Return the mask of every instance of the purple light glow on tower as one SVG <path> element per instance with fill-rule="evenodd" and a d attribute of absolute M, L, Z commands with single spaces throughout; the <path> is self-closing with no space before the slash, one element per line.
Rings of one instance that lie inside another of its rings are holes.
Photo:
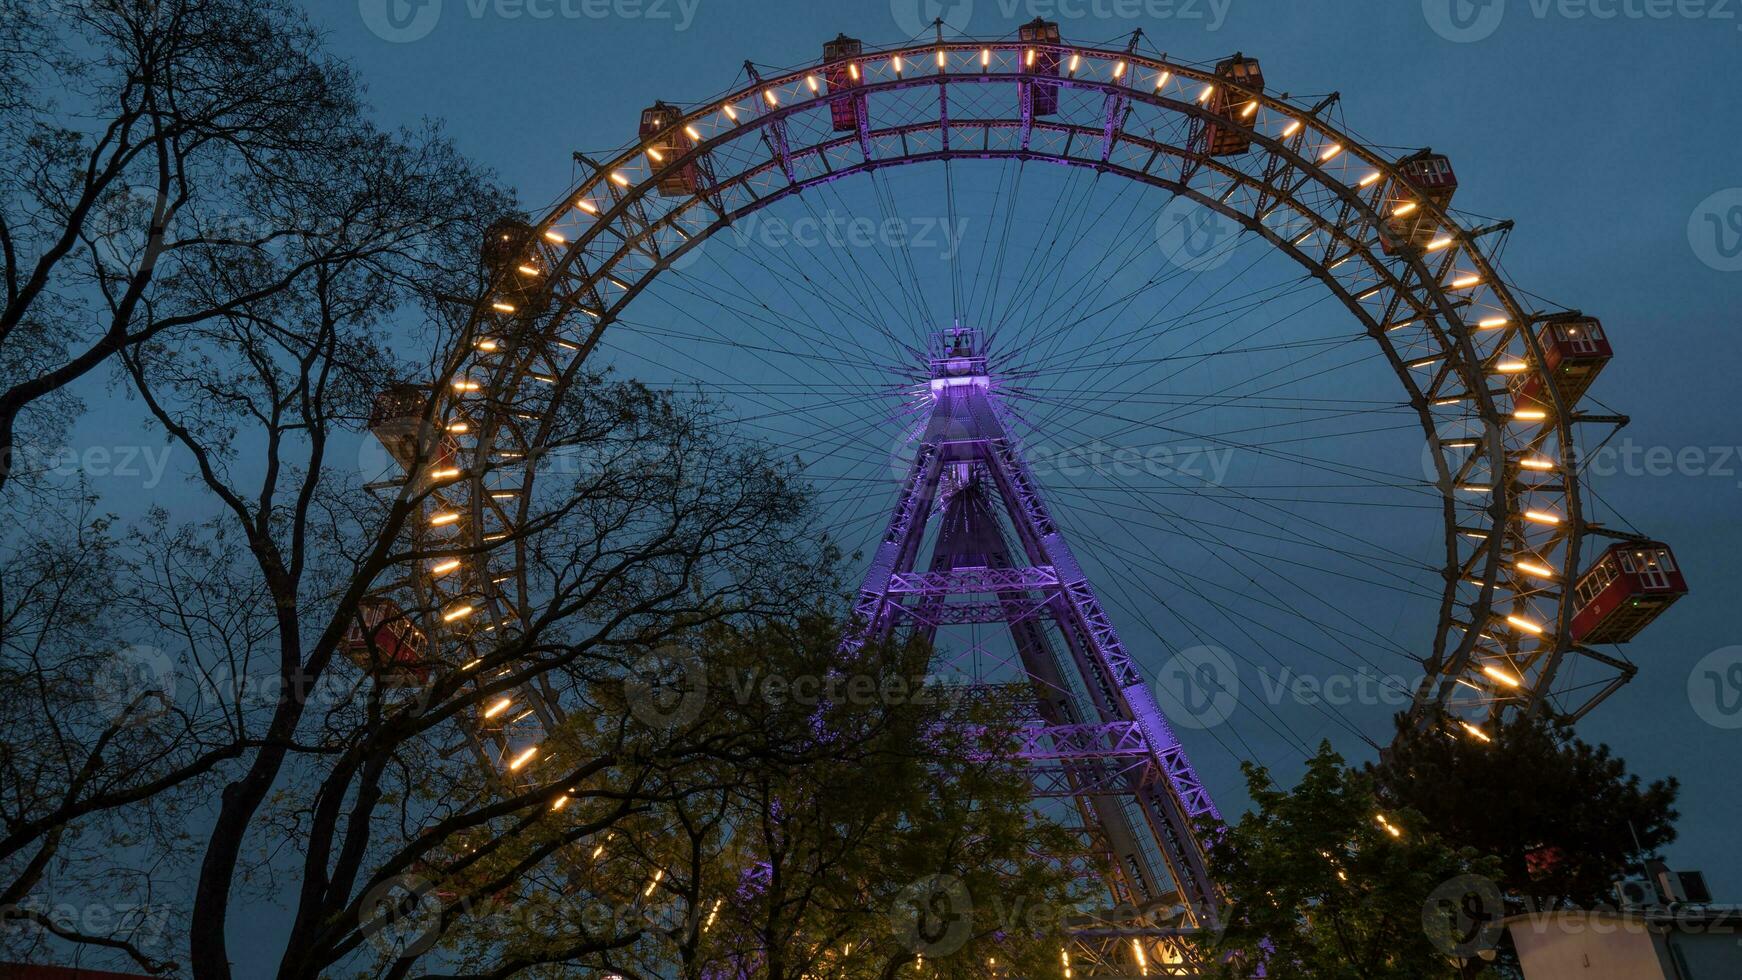
<path fill-rule="evenodd" d="M 855 602 L 857 629 L 843 643 L 852 650 L 867 639 L 903 631 L 934 640 L 939 626 L 978 623 L 1007 625 L 1027 684 L 1035 691 L 1034 719 L 1023 719 L 1020 755 L 1035 768 L 1036 797 L 1074 798 L 1110 859 L 1107 883 L 1115 905 L 1131 909 L 1180 908 L 1187 927 L 1213 925 L 1219 910 L 1217 891 L 1208 873 L 1195 823 L 1218 812 L 1055 521 L 1010 431 L 981 331 L 957 326 L 934 335 L 927 353 L 929 417 L 914 446 L 911 465 Z M 917 567 L 935 516 L 935 532 L 928 569 Z"/>

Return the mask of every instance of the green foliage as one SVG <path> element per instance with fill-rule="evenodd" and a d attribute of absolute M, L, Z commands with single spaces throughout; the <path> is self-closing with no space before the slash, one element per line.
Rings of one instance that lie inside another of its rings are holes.
<path fill-rule="evenodd" d="M 1529 899 L 1537 908 L 1560 904 L 1584 906 L 1612 900 L 1611 880 L 1674 840 L 1678 783 L 1672 778 L 1643 785 L 1605 745 L 1592 746 L 1574 736 L 1569 726 L 1541 717 L 1514 716 L 1489 730 L 1491 742 L 1446 738 L 1435 725 L 1420 730 L 1400 718 L 1397 737 L 1379 764 L 1368 768 L 1380 795 L 1390 805 L 1416 810 L 1445 838 L 1499 858 L 1499 883 L 1507 895 Z"/>
<path fill-rule="evenodd" d="M 749 819 L 737 828 L 747 875 L 741 871 L 730 916 L 722 915 L 722 944 L 734 964 L 756 963 L 758 976 L 880 976 L 923 954 L 926 976 L 980 976 L 992 960 L 1021 974 L 1057 962 L 1059 912 L 1070 900 L 1057 867 L 1035 857 L 1070 854 L 1076 843 L 1061 829 L 1031 819 L 1028 782 L 1019 764 L 993 750 L 1003 735 L 991 720 L 925 682 L 931 651 L 926 645 L 868 645 L 847 661 L 838 648 L 839 623 L 817 617 L 793 633 L 770 631 L 743 639 L 733 662 L 738 692 L 748 677 L 775 677 L 782 662 L 797 667 L 791 695 L 777 696 L 767 683 L 753 685 L 766 696 L 738 700 L 765 732 L 809 733 L 827 758 L 816 764 L 763 768 L 742 787 Z M 800 693 L 797 678 L 820 678 L 826 696 L 816 701 Z"/>
<path fill-rule="evenodd" d="M 1200 944 L 1207 955 L 1221 963 L 1225 977 L 1247 977 L 1261 964 L 1268 976 L 1416 980 L 1460 975 L 1424 925 L 1424 908 L 1438 888 L 1465 875 L 1492 876 L 1498 867 L 1469 849 L 1457 850 L 1425 829 L 1429 824 L 1413 811 L 1382 811 L 1368 776 L 1345 768 L 1342 759 L 1324 742 L 1294 789 L 1277 788 L 1266 769 L 1247 762 L 1243 767 L 1255 808 L 1233 826 L 1210 829 L 1210 867 L 1229 901 L 1227 929 Z"/>

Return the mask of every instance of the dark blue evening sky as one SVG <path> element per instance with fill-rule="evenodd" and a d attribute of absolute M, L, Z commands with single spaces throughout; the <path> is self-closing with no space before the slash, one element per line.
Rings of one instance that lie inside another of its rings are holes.
<path fill-rule="evenodd" d="M 1244 0 L 956 0 L 946 16 L 974 36 L 1003 36 L 1038 13 L 1059 19 L 1067 39 L 1106 43 L 1142 27 L 1155 47 L 1182 61 L 1204 62 L 1238 50 L 1262 57 L 1269 88 L 1300 93 L 1341 92 L 1347 126 L 1372 143 L 1402 148 L 1430 145 L 1455 157 L 1461 209 L 1518 222 L 1503 259 L 1510 277 L 1549 300 L 1602 316 L 1619 354 L 1592 394 L 1636 419 L 1619 437 L 1621 471 L 1594 482 L 1603 499 L 1638 526 L 1674 544 L 1695 593 L 1626 651 L 1640 666 L 1639 678 L 1584 722 L 1585 737 L 1612 744 L 1638 773 L 1682 779 L 1682 840 L 1670 851 L 1673 865 L 1706 869 L 1719 901 L 1742 901 L 1742 852 L 1734 847 L 1734 819 L 1742 803 L 1735 762 L 1742 747 L 1742 711 L 1724 714 L 1742 692 L 1707 655 L 1742 641 L 1732 617 L 1740 606 L 1735 554 L 1742 545 L 1742 428 L 1737 422 L 1742 272 L 1726 254 L 1742 248 L 1742 190 L 1711 203 L 1712 194 L 1742 186 L 1742 107 L 1734 82 L 1742 63 L 1742 3 L 1492 0 L 1481 8 L 1453 0 L 1343 0 L 1315 3 Z M 924 0 L 821 3 L 786 0 L 441 0 L 315 0 L 308 5 L 338 54 L 358 66 L 383 121 L 403 125 L 439 117 L 460 146 L 536 205 L 556 199 L 576 178 L 570 151 L 609 151 L 632 139 L 639 110 L 657 97 L 689 104 L 735 86 L 746 58 L 765 65 L 794 65 L 816 58 L 821 41 L 843 31 L 879 45 L 903 40 L 938 11 Z M 1684 456 L 1671 473 L 1646 464 L 1655 446 Z M 271 935 L 271 916 L 262 915 L 238 930 Z M 1214 786 L 1238 785 L 1228 765 L 1218 763 Z M 1359 759 L 1364 747 L 1339 741 L 1339 748 Z"/>
<path fill-rule="evenodd" d="M 1435 32 L 1446 4 L 1370 0 L 1317 4 L 1247 1 L 1154 3 L 958 0 L 947 16 L 976 36 L 1003 36 L 1037 13 L 1058 18 L 1068 38 L 1108 41 L 1140 26 L 1156 47 L 1184 60 L 1203 61 L 1238 49 L 1262 57 L 1271 89 L 1342 93 L 1347 124 L 1376 144 L 1431 146 L 1456 156 L 1461 208 L 1518 222 L 1504 259 L 1510 276 L 1549 299 L 1603 316 L 1620 354 L 1595 392 L 1636 419 L 1622 437 L 1633 446 L 1706 449 L 1710 475 L 1615 474 L 1596 486 L 1631 521 L 1675 543 L 1697 593 L 1630 651 L 1643 669 L 1630 688 L 1592 717 L 1585 731 L 1615 744 L 1644 773 L 1676 772 L 1686 783 L 1682 862 L 1709 866 L 1728 895 L 1742 895 L 1742 866 L 1729 846 L 1725 815 L 1742 803 L 1725 760 L 1742 747 L 1742 735 L 1705 725 L 1688 704 L 1688 673 L 1701 656 L 1742 639 L 1729 622 L 1738 588 L 1733 556 L 1742 542 L 1742 461 L 1728 455 L 1742 439 L 1736 413 L 1742 273 L 1719 271 L 1702 262 L 1689 239 L 1696 209 L 1713 193 L 1742 184 L 1742 105 L 1735 97 L 1734 72 L 1742 67 L 1742 12 L 1733 4 L 1681 5 L 1666 18 L 1658 4 L 1506 2 L 1498 27 L 1476 41 L 1452 41 Z M 798 65 L 840 30 L 878 44 L 904 40 L 923 0 L 847 4 L 654 0 L 594 4 L 445 0 L 428 35 L 403 44 L 384 41 L 365 24 L 383 0 L 310 4 L 337 52 L 357 64 L 385 121 L 443 118 L 463 149 L 494 169 L 530 203 L 551 200 L 573 182 L 570 151 L 615 149 L 632 137 L 639 109 L 656 98 L 693 102 L 732 87 L 746 58 L 764 65 Z M 1482 34 L 1492 13 L 1455 0 Z"/>

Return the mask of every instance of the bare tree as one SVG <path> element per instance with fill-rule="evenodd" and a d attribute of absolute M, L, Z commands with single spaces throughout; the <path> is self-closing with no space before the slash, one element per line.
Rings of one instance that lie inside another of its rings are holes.
<path fill-rule="evenodd" d="M 157 338 L 208 365 L 236 352 L 236 345 L 196 349 L 204 337 L 270 310 L 293 316 L 317 302 L 352 304 L 330 315 L 379 331 L 391 310 L 412 309 L 471 272 L 467 256 L 486 217 L 500 212 L 507 199 L 433 130 L 389 134 L 371 126 L 349 70 L 324 55 L 315 32 L 292 5 L 205 0 L 46 5 L 6 2 L 0 28 L 0 239 L 5 305 L 0 314 L 0 483 L 8 492 L 0 541 L 0 671 L 6 751 L 0 758 L 0 902 L 8 944 L 58 940 L 117 951 L 153 971 L 167 967 L 167 939 L 147 953 L 137 941 L 139 911 L 122 882 L 175 907 L 176 858 L 189 844 L 184 828 L 230 764 L 262 746 L 253 733 L 258 697 L 230 683 L 247 645 L 229 647 L 221 675 L 179 654 L 254 638 L 274 620 L 258 618 L 259 596 L 233 606 L 235 543 L 246 536 L 222 521 L 188 524 L 161 512 L 139 529 L 116 529 L 78 489 L 55 488 L 34 466 L 27 437 L 51 438 L 76 409 L 75 391 L 102 365 Z M 63 898 L 94 895 L 133 910 L 97 930 L 76 928 L 44 911 Z M 379 335 L 362 328 L 351 340 L 377 369 L 388 363 Z M 352 375 L 345 405 L 367 400 Z"/>
<path fill-rule="evenodd" d="M 323 54 L 318 35 L 294 5 L 276 0 L 93 0 L 54 5 L 5 0 L 0 37 L 0 275 L 0 489 L 28 457 L 19 422 L 30 406 L 56 399 L 31 421 L 50 428 L 68 410 L 72 386 L 125 349 L 167 330 L 233 311 L 284 290 L 302 277 L 399 244 L 409 237 L 400 220 L 428 220 L 430 236 L 471 217 L 465 209 L 417 214 L 408 199 L 391 202 L 397 213 L 296 215 L 288 207 L 309 200 L 304 164 L 362 141 L 390 139 L 370 130 L 352 71 Z M 255 273 L 216 281 L 200 277 L 232 263 Z M 440 152 L 431 134 L 416 134 L 413 149 Z M 384 193 L 415 194 L 407 173 Z M 430 204 L 454 206 L 452 197 L 437 193 Z M 404 163 L 433 170 L 413 152 Z M 319 220 L 345 221 L 342 233 Z"/>
<path fill-rule="evenodd" d="M 140 647 L 115 655 L 123 644 L 113 612 L 127 597 L 115 574 L 124 550 L 104 520 L 94 519 L 88 506 L 63 513 L 51 506 L 31 507 L 32 527 L 0 570 L 8 602 L 0 611 L 0 725 L 7 738 L 0 748 L 0 869 L 0 951 L 26 958 L 51 939 L 117 951 L 153 973 L 165 967 L 163 909 L 154 905 L 151 876 L 144 870 L 113 857 L 134 846 L 167 856 L 176 850 L 175 816 L 189 807 L 188 789 L 222 757 L 191 752 L 187 718 L 151 679 L 155 652 Z M 92 900 L 101 895 L 107 927 L 92 930 L 85 915 L 63 916 L 43 894 Z"/>
<path fill-rule="evenodd" d="M 347 357 L 346 322 L 324 312 L 350 308 L 322 291 L 290 321 L 238 315 L 198 345 L 144 346 L 126 358 L 138 389 L 160 423 L 195 456 L 207 488 L 232 512 L 227 522 L 241 531 L 227 559 L 226 605 L 257 604 L 253 628 L 189 651 L 196 662 L 244 648 L 244 674 L 267 673 L 280 696 L 245 722 L 252 745 L 223 792 L 204 851 L 192 906 L 191 960 L 195 976 L 228 975 L 224 927 L 233 903 L 251 898 L 241 883 L 248 846 L 271 827 L 293 841 L 300 858 L 288 871 L 299 882 L 281 975 L 314 977 L 359 952 L 372 954 L 373 896 L 407 876 L 465 883 L 441 914 L 448 923 L 470 902 L 521 888 L 535 877 L 561 877 L 580 845 L 672 793 L 671 762 L 707 748 L 687 743 L 634 752 L 626 728 L 603 736 L 584 712 L 549 733 L 541 765 L 521 779 L 498 780 L 463 749 L 467 733 L 504 695 L 533 682 L 583 705 L 597 684 L 622 681 L 642 654 L 709 622 L 770 615 L 792 606 L 796 570 L 816 567 L 801 523 L 806 501 L 784 468 L 735 443 L 718 422 L 632 384 L 589 378 L 575 388 L 555 444 L 586 452 L 589 465 L 550 488 L 547 509 L 522 532 L 540 594 L 532 615 L 470 665 L 440 659 L 414 697 L 397 697 L 342 657 L 340 642 L 370 592 L 405 566 L 431 558 L 406 525 L 419 511 L 414 493 L 376 505 L 322 464 L 331 421 L 376 365 Z M 228 474 L 245 418 L 264 426 L 246 437 L 265 446 L 244 483 Z M 181 352 L 236 345 L 227 374 Z M 584 938 L 540 958 L 571 960 L 616 939 Z M 531 964 L 508 950 L 486 972 L 507 974 Z M 350 682 L 342 697 L 317 697 L 334 674 Z M 392 957 L 386 974 L 405 974 L 416 957 Z M 568 801 L 559 830 L 548 826 L 558 800 Z"/>
<path fill-rule="evenodd" d="M 649 653 L 789 624 L 785 650 L 818 670 L 834 649 L 822 616 L 794 625 L 794 610 L 833 609 L 832 549 L 809 525 L 809 496 L 789 464 L 741 441 L 710 406 L 602 375 L 578 373 L 547 412 L 543 462 L 521 521 L 482 552 L 513 554 L 523 594 L 515 623 L 458 645 L 437 634 L 413 670 L 383 662 L 368 616 L 388 596 L 412 621 L 440 625 L 440 612 L 410 573 L 454 552 L 428 535 L 432 488 L 414 477 L 373 489 L 355 463 L 359 436 L 384 385 L 412 376 L 450 387 L 471 306 L 445 298 L 485 293 L 476 251 L 486 225 L 511 203 L 435 132 L 383 133 L 370 126 L 349 70 L 328 60 L 301 14 L 277 0 L 103 0 L 51 25 L 20 17 L 0 37 L 4 153 L 0 190 L 6 305 L 0 316 L 0 489 L 12 520 L 0 580 L 0 722 L 8 749 L 0 757 L 0 914 L 35 931 L 7 934 L 16 947 L 110 954 L 156 974 L 184 968 L 201 980 L 233 975 L 233 920 L 263 902 L 288 905 L 289 940 L 273 954 L 286 978 L 360 969 L 395 978 L 419 969 L 491 976 L 621 962 L 649 972 L 669 953 L 697 973 L 716 960 L 777 962 L 779 975 L 801 975 L 821 931 L 870 935 L 891 887 L 842 859 L 904 818 L 957 819 L 962 809 L 925 810 L 915 795 L 828 839 L 845 812 L 823 806 L 765 825 L 769 803 L 850 788 L 794 772 L 867 763 L 866 743 L 912 778 L 899 711 L 841 718 L 842 737 L 821 737 L 803 712 L 771 716 L 734 704 L 686 724 L 648 726 L 623 692 L 646 679 Z M 125 529 L 58 499 L 20 496 L 19 433 L 109 363 L 143 416 L 185 459 L 199 518 L 164 509 Z M 779 902 L 751 902 L 729 934 L 757 940 L 729 952 L 704 948 L 702 907 L 717 908 L 722 870 L 775 853 L 825 857 L 780 863 L 807 881 Z M 505 774 L 479 748 L 494 714 L 529 687 L 568 710 L 548 721 L 537 763 Z M 74 929 L 43 911 L 45 899 L 110 890 L 123 878 L 146 906 L 170 906 L 186 951 L 141 939 L 159 924 L 134 916 Z M 683 898 L 680 922 L 583 920 L 590 905 L 638 909 L 637 895 Z M 486 914 L 509 905 L 532 910 L 531 929 L 496 930 Z M 991 853 L 946 835 L 937 859 L 962 864 Z M 470 480 L 531 473 L 479 457 Z M 904 962 L 901 950 L 871 945 L 886 964 Z M 1009 786 L 985 796 L 1014 807 Z"/>

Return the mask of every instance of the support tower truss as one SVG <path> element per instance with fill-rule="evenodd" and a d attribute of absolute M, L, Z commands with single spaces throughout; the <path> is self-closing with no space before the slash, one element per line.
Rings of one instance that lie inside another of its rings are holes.
<path fill-rule="evenodd" d="M 1088 845 L 1100 856 L 1111 909 L 1076 931 L 1068 955 L 1077 975 L 1195 975 L 1179 939 L 1194 929 L 1213 927 L 1220 909 L 1198 831 L 1201 818 L 1220 819 L 1216 808 L 1045 503 L 1009 427 L 976 330 L 956 328 L 935 337 L 930 363 L 932 408 L 887 527 L 857 595 L 854 632 L 844 641 L 850 647 L 905 631 L 933 640 L 941 626 L 1004 623 L 1032 701 L 1018 723 L 1020 756 L 1031 764 L 1035 797 L 1074 799 Z M 927 570 L 916 570 L 928 536 L 932 548 Z"/>

